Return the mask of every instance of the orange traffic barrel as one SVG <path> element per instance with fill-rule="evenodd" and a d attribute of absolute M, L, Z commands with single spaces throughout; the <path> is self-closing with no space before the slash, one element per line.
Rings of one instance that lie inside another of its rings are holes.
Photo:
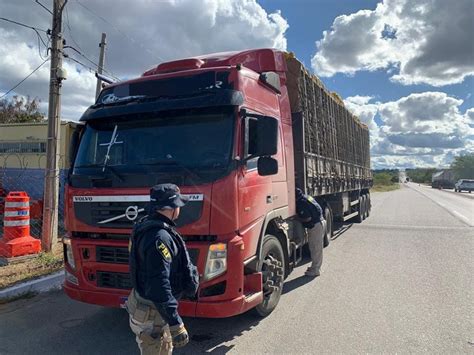
<path fill-rule="evenodd" d="M 40 241 L 30 236 L 30 214 L 29 197 L 25 191 L 15 191 L 8 194 L 5 200 L 4 219 L 4 228 L 3 239 L 0 240 L 0 255 L 7 258 L 37 253 L 41 250 Z"/>

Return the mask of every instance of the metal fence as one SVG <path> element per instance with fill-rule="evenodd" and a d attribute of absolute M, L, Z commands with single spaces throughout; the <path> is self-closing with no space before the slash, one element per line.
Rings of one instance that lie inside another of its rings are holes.
<path fill-rule="evenodd" d="M 30 222 L 31 236 L 37 238 L 41 238 L 43 217 L 43 201 L 45 174 L 46 170 L 44 167 L 46 163 L 46 158 L 45 154 L 0 153 L 0 239 L 3 235 L 4 231 L 3 225 L 4 219 L 4 199 L 9 192 L 16 191 L 25 191 L 28 195 L 30 199 Z M 60 182 L 59 201 L 58 235 L 61 236 L 65 233 L 64 222 L 64 184 L 67 172 L 66 169 L 61 169 L 59 173 Z M 59 166 L 64 166 L 65 157 L 61 155 Z"/>

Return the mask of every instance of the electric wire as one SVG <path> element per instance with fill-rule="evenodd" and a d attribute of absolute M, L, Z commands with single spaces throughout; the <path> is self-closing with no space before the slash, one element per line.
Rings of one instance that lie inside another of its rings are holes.
<path fill-rule="evenodd" d="M 0 97 L 0 99 L 1 99 L 6 96 L 11 92 L 14 90 L 30 77 L 46 63 L 51 58 L 47 58 L 37 67 L 29 74 L 23 79 L 19 82 L 13 87 Z"/>
<path fill-rule="evenodd" d="M 41 29 L 36 27 L 27 25 L 23 23 L 18 22 L 13 20 L 2 17 L 0 17 L 0 21 L 1 20 L 8 22 L 24 27 L 38 31 L 44 32 L 46 33 L 49 31 Z"/>
<path fill-rule="evenodd" d="M 39 0 L 35 0 L 35 4 L 36 3 L 46 10 L 47 11 L 52 15 L 53 15 L 52 11 L 47 8 L 46 6 L 41 3 L 40 2 Z"/>
<path fill-rule="evenodd" d="M 98 64 L 91 60 L 86 56 L 80 52 L 80 51 L 75 48 L 71 46 L 65 46 L 64 49 L 71 49 L 73 50 L 79 55 L 98 68 L 99 66 Z M 110 76 L 114 79 L 118 81 L 121 81 L 121 79 L 116 76 L 110 71 L 104 68 L 102 68 L 103 72 Z M 66 58 L 74 58 L 64 53 L 62 54 L 64 54 Z M 97 72 L 97 69 L 93 69 L 94 73 Z M 83 64 L 79 62 L 78 64 L 80 64 L 84 66 Z M 88 66 L 86 66 L 87 68 L 92 69 Z"/>

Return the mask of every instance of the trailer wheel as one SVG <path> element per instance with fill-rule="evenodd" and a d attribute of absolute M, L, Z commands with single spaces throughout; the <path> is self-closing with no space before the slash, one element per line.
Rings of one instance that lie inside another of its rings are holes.
<path fill-rule="evenodd" d="M 363 210 L 362 212 L 363 206 L 362 207 L 363 202 L 363 199 L 361 195 L 359 198 L 358 208 L 358 212 L 357 216 L 354 217 L 354 221 L 357 223 L 361 223 L 363 220 Z"/>
<path fill-rule="evenodd" d="M 366 218 L 368 218 L 370 216 L 371 208 L 371 202 L 370 193 L 369 193 L 366 194 L 367 200 Z"/>
<path fill-rule="evenodd" d="M 285 272 L 285 263 L 283 249 L 278 239 L 272 235 L 265 235 L 262 246 L 262 260 L 260 263 L 259 270 L 262 274 L 263 301 L 254 310 L 256 314 L 261 317 L 266 317 L 275 309 L 279 301 L 282 291 Z"/>
<path fill-rule="evenodd" d="M 367 207 L 367 199 L 365 194 L 363 195 L 362 196 L 362 220 L 364 220 L 366 219 Z"/>
<path fill-rule="evenodd" d="M 325 247 L 329 246 L 331 238 L 332 238 L 333 234 L 333 219 L 332 212 L 329 206 L 326 206 L 324 210 L 324 217 L 326 221 L 326 229 L 324 237 L 323 246 Z"/>

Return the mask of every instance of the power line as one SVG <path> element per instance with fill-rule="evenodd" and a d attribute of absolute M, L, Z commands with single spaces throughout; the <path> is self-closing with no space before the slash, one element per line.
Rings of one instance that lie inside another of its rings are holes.
<path fill-rule="evenodd" d="M 12 88 L 5 93 L 0 98 L 1 99 L 17 88 L 19 86 L 31 76 L 45 64 L 49 59 L 50 58 L 47 58 L 27 76 L 18 83 Z"/>
<path fill-rule="evenodd" d="M 48 44 L 44 41 L 43 37 L 40 35 L 39 31 L 44 32 L 48 35 L 48 31 L 32 26 L 27 25 L 13 20 L 2 17 L 0 17 L 0 20 L 3 20 L 7 22 L 11 23 L 30 29 L 34 31 L 37 36 L 38 42 L 38 47 L 39 55 L 43 61 L 44 60 L 45 60 L 41 53 L 41 46 L 40 42 L 47 48 L 48 48 Z"/>
<path fill-rule="evenodd" d="M 78 54 L 89 62 L 93 65 L 97 67 L 97 68 L 92 70 L 95 72 L 96 72 L 98 67 L 99 67 L 99 65 L 80 52 L 80 51 L 75 48 L 71 46 L 66 46 L 63 48 L 69 48 L 73 50 Z M 121 80 L 110 71 L 105 69 L 106 68 L 102 68 L 103 71 L 115 79 L 120 81 Z M 67 56 L 67 58 L 71 58 L 73 57 Z M 82 63 L 77 63 L 82 65 L 85 66 Z M 90 69 L 90 67 L 88 66 L 86 67 Z"/>
<path fill-rule="evenodd" d="M 80 51 L 83 51 L 81 47 L 74 38 L 72 34 L 72 30 L 69 19 L 68 11 L 68 7 L 65 7 L 66 19 L 66 26 L 67 26 L 70 37 L 74 44 L 78 47 Z"/>
<path fill-rule="evenodd" d="M 97 14 L 92 10 L 90 8 L 83 4 L 78 0 L 75 0 L 78 4 L 96 17 L 100 19 L 106 23 L 114 29 L 133 44 L 138 45 L 143 49 L 145 50 L 153 56 L 158 60 L 160 61 L 164 61 L 164 59 L 152 52 L 149 48 L 144 46 L 142 43 L 137 41 L 131 37 L 114 25 L 109 21 L 103 17 Z"/>
<path fill-rule="evenodd" d="M 35 0 L 35 2 L 47 11 L 52 15 L 53 15 L 52 11 L 47 8 L 46 6 L 41 3 L 40 2 L 39 0 Z"/>
<path fill-rule="evenodd" d="M 89 72 L 95 74 L 97 71 L 97 69 L 89 66 L 80 61 L 75 58 L 71 57 L 66 54 L 64 54 L 65 59 L 72 61 L 76 63 L 89 70 Z M 118 81 L 120 81 L 122 80 L 108 73 L 112 78 Z"/>
<path fill-rule="evenodd" d="M 35 30 L 35 31 L 39 31 L 47 33 L 49 32 L 46 30 L 41 29 L 36 27 L 30 26 L 19 22 L 2 17 L 0 17 L 0 20 L 3 20 L 20 26 Z"/>

